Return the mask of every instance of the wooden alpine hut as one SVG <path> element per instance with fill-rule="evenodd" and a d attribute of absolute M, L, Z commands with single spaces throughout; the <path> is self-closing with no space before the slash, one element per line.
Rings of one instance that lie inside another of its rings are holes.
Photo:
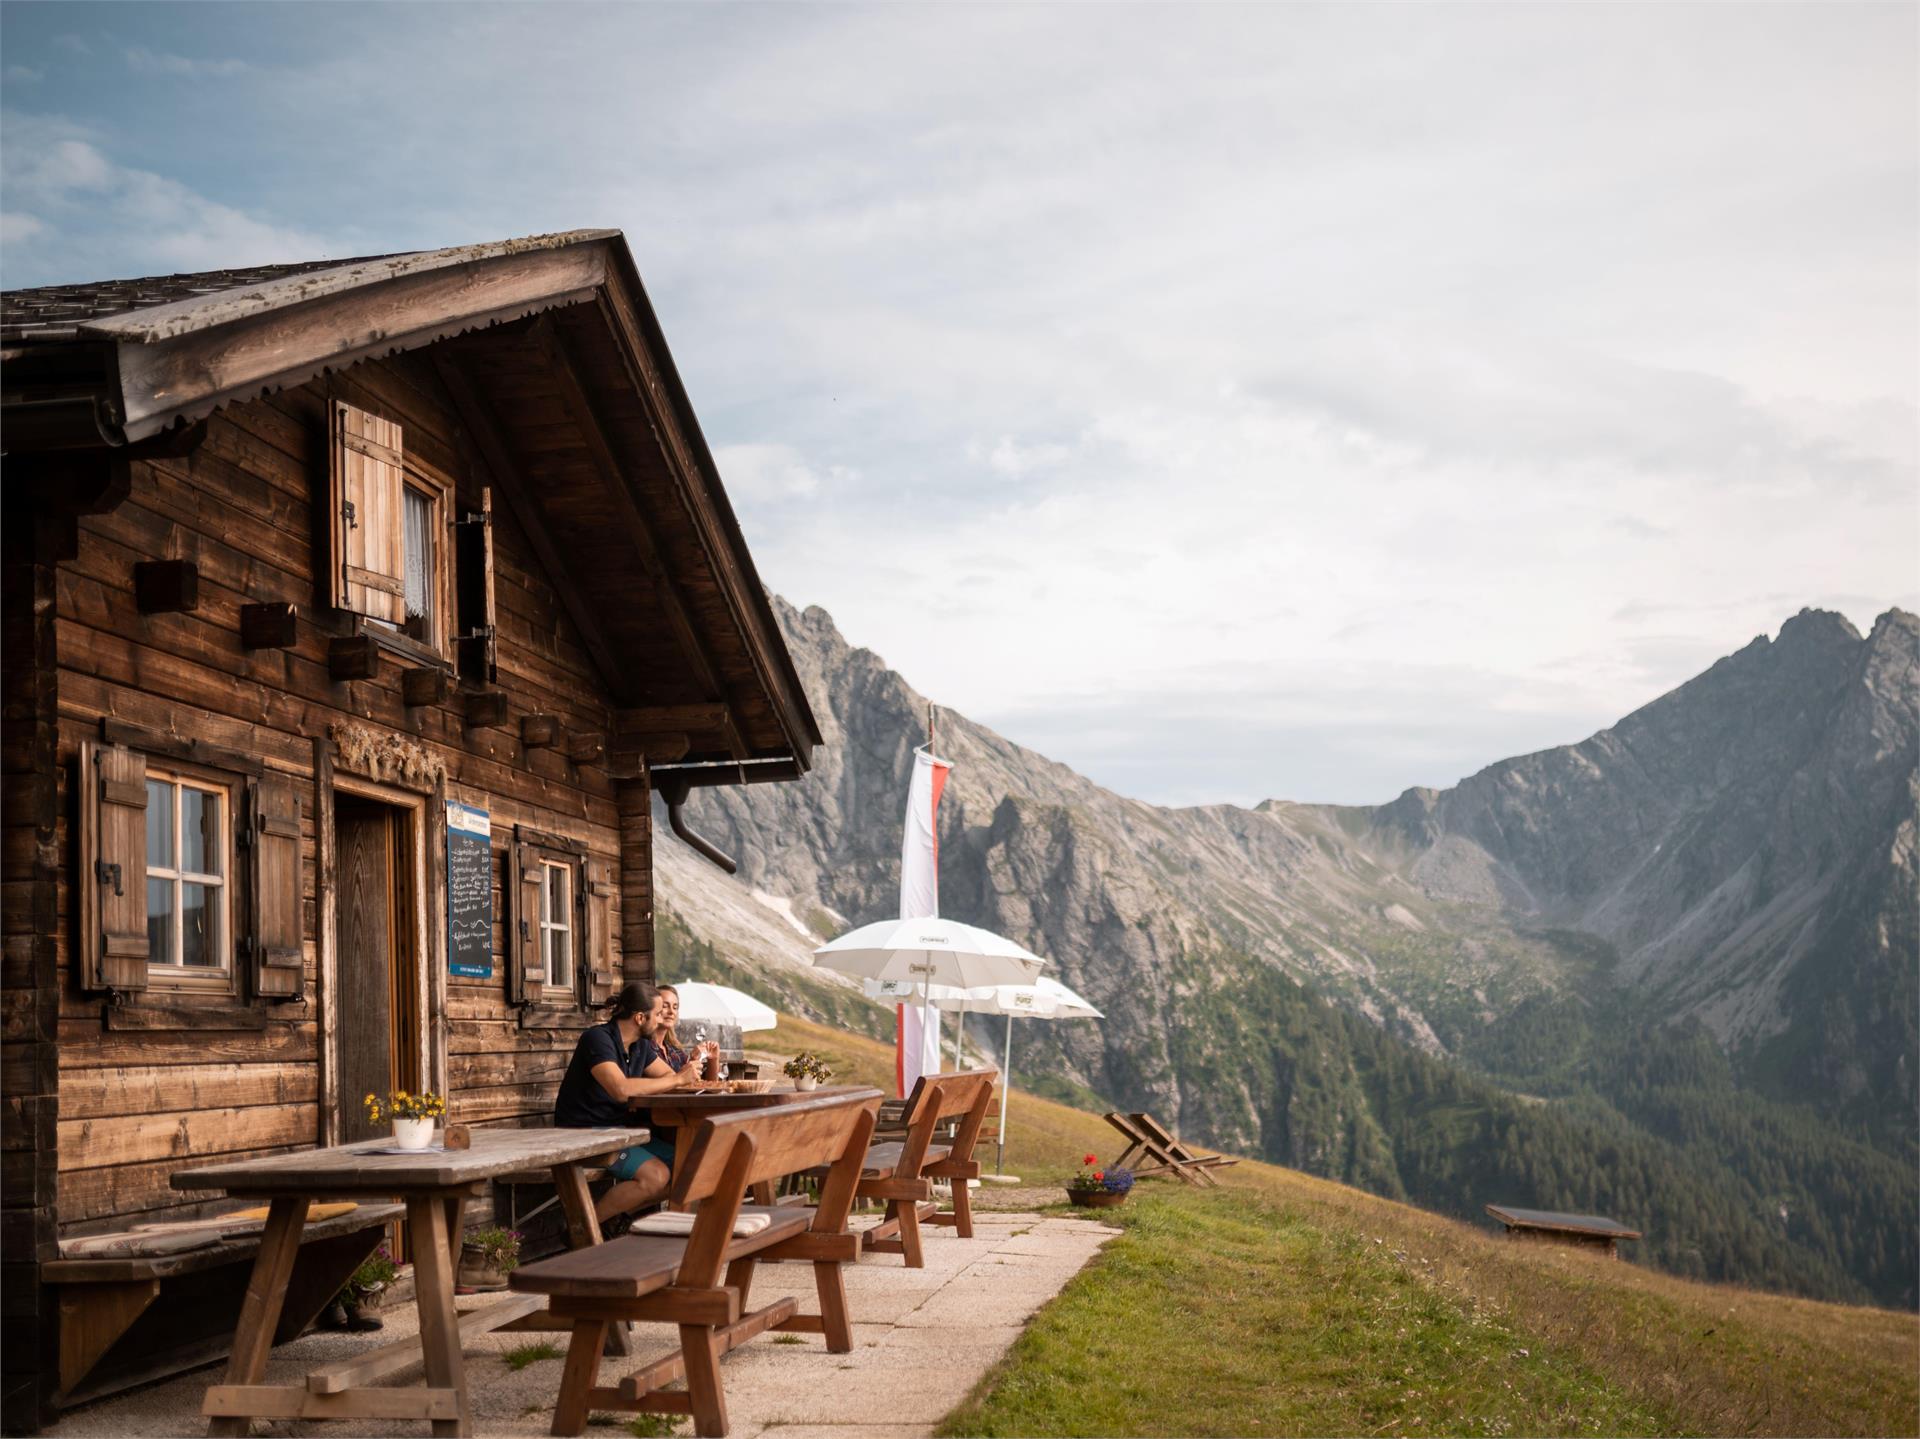
<path fill-rule="evenodd" d="M 677 813 L 692 787 L 798 778 L 821 736 L 622 234 L 592 230 L 426 252 L 15 291 L 0 306 L 0 448 L 4 448 L 4 969 L 3 973 L 5 1432 L 33 1431 L 76 1395 L 164 1370 L 195 1306 L 225 1306 L 208 1333 L 230 1328 L 238 1296 L 185 1283 L 186 1264 L 63 1261 L 61 1246 L 201 1212 L 168 1182 L 176 1168 L 367 1136 L 362 1095 L 391 1088 L 445 1092 L 453 1119 L 474 1125 L 544 1124 L 575 1037 L 621 981 L 653 976 L 652 797 Z"/>

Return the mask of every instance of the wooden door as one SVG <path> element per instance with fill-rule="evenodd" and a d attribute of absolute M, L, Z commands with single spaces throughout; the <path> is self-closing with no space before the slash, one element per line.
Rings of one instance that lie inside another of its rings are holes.
<path fill-rule="evenodd" d="M 341 795 L 335 801 L 338 933 L 336 1024 L 340 1075 L 341 1139 L 348 1142 L 390 1132 L 386 1121 L 374 1126 L 368 1119 L 363 1099 L 369 1092 L 383 1097 L 395 1089 L 419 1090 L 420 1023 L 410 877 L 405 813 L 388 805 Z"/>

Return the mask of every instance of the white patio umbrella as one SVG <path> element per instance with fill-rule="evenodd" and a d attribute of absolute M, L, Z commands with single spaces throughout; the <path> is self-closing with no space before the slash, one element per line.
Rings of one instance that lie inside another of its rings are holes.
<path fill-rule="evenodd" d="M 730 987 L 701 982 L 688 981 L 672 985 L 680 997 L 680 1015 L 683 1020 L 735 1025 L 743 1031 L 769 1030 L 777 1026 L 779 1015 L 771 1007 L 743 992 Z"/>
<path fill-rule="evenodd" d="M 1048 962 L 1005 937 L 951 919 L 934 918 L 884 920 L 858 928 L 814 950 L 814 964 L 865 979 L 906 981 L 920 986 L 924 1001 L 932 984 L 966 988 L 1032 982 Z"/>
<path fill-rule="evenodd" d="M 1042 975 L 1030 984 L 977 988 L 955 997 L 934 1000 L 939 1008 L 960 1011 L 962 1027 L 966 1011 L 1006 1015 L 1007 1024 L 1002 1066 L 1000 1129 L 995 1173 L 1001 1171 L 1007 1125 L 1007 1095 L 1010 1088 L 1013 1019 L 1021 1016 L 1056 1020 L 1105 1017 L 1094 1006 L 1062 983 Z"/>
<path fill-rule="evenodd" d="M 873 981 L 901 981 L 919 986 L 921 1005 L 930 1007 L 935 986 L 966 988 L 1032 981 L 1048 961 L 1003 937 L 947 918 L 889 919 L 863 926 L 814 950 L 814 964 Z"/>

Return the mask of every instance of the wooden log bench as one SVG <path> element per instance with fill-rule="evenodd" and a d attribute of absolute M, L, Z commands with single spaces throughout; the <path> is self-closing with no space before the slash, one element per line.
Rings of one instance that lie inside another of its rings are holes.
<path fill-rule="evenodd" d="M 880 1094 L 866 1090 L 774 1108 L 726 1112 L 702 1121 L 678 1158 L 671 1198 L 676 1207 L 699 1203 L 698 1213 L 663 1215 L 639 1224 L 685 1225 L 686 1235 L 638 1233 L 517 1268 L 508 1279 L 514 1292 L 546 1296 L 550 1316 L 571 1324 L 572 1336 L 550 1431 L 556 1435 L 581 1435 L 591 1411 L 692 1415 L 698 1435 L 716 1439 L 729 1429 L 718 1364 L 727 1351 L 768 1330 L 823 1335 L 829 1352 L 850 1353 L 853 1337 L 841 1267 L 858 1259 L 862 1238 L 848 1227 L 853 1198 Z M 626 1320 L 678 1325 L 682 1347 L 608 1387 L 597 1383 L 608 1326 Z M 753 1310 L 748 1308 L 756 1264 L 773 1261 L 809 1262 L 814 1268 L 820 1313 L 806 1316 L 790 1296 Z M 746 1205 L 745 1194 L 754 1185 L 819 1165 L 826 1173 L 821 1200 L 816 1207 Z M 736 1234 L 743 1217 L 759 1229 Z M 685 1390 L 663 1388 L 684 1376 Z"/>
<path fill-rule="evenodd" d="M 900 1113 L 906 1128 L 904 1138 L 875 1141 L 866 1152 L 856 1193 L 858 1200 L 882 1202 L 886 1207 L 881 1223 L 863 1232 L 863 1253 L 902 1254 L 906 1267 L 925 1267 L 920 1229 L 923 1224 L 951 1226 L 961 1238 L 973 1237 L 968 1180 L 979 1177 L 981 1167 L 972 1157 L 999 1071 L 984 1069 L 921 1076 Z M 936 1179 L 951 1181 L 953 1212 L 940 1212 L 932 1185 Z M 936 1134 L 948 1123 L 955 1124 L 950 1142 L 937 1142 Z"/>
<path fill-rule="evenodd" d="M 56 1402 L 63 1409 L 219 1360 L 228 1352 L 265 1222 L 228 1215 L 87 1238 L 89 1246 L 121 1241 L 123 1247 L 174 1248 L 175 1252 L 96 1254 L 55 1259 L 42 1266 L 43 1283 L 58 1289 L 59 1359 Z M 305 1331 L 386 1236 L 386 1225 L 403 1216 L 403 1205 L 363 1204 L 307 1225 L 272 1342 L 288 1343 Z M 211 1233 L 214 1242 L 182 1247 Z"/>

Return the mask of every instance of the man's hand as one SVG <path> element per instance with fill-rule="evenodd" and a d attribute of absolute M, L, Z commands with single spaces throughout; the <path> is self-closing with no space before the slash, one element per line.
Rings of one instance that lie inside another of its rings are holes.
<path fill-rule="evenodd" d="M 677 1074 L 678 1083 L 677 1088 L 686 1089 L 695 1089 L 701 1086 L 701 1068 L 699 1064 L 691 1060 Z"/>

